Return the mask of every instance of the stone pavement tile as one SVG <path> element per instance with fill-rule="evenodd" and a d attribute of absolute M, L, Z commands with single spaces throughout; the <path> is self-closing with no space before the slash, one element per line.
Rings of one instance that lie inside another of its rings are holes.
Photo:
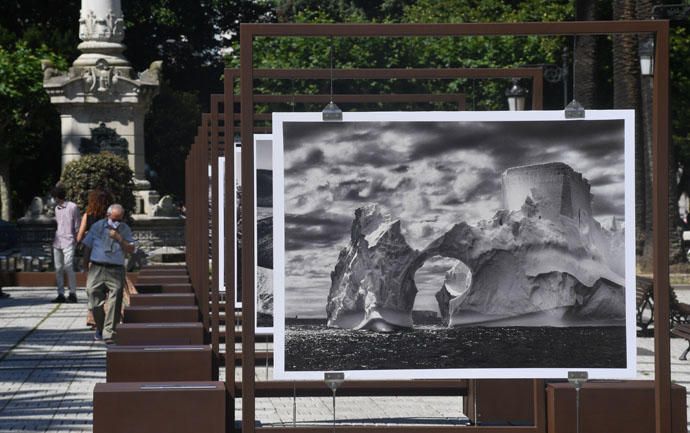
<path fill-rule="evenodd" d="M 0 395 L 3 401 L 0 411 L 0 431 L 16 431 L 66 432 L 70 431 L 87 432 L 92 431 L 92 394 L 95 383 L 105 381 L 105 345 L 94 343 L 91 332 L 84 327 L 86 304 L 62 304 L 57 306 L 48 302 L 55 291 L 10 290 L 15 300 L 32 299 L 23 307 L 24 311 L 17 311 L 21 306 L 0 308 L 0 317 L 7 323 L 7 315 L 13 316 L 12 323 L 18 323 L 18 318 L 33 318 L 23 322 L 36 328 L 8 355 L 0 363 Z M 16 334 L 0 334 L 0 339 L 12 337 Z M 17 344 L 13 341 L 3 340 L 3 344 Z M 42 308 L 36 303 L 48 303 Z"/>

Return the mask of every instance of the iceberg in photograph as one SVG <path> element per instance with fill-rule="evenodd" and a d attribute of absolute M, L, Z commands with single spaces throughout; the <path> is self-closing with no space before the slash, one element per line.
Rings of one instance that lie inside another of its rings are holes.
<path fill-rule="evenodd" d="M 421 251 L 411 250 L 400 230 L 401 221 L 392 219 L 376 205 L 370 204 L 357 209 L 352 225 L 350 246 L 342 250 L 331 276 L 332 282 L 327 302 L 328 326 L 344 328 L 386 331 L 413 326 L 412 311 L 416 294 L 415 273 L 430 258 L 439 256 L 457 259 L 468 272 L 459 282 L 452 269 L 448 271 L 445 282 L 436 298 L 449 326 L 475 325 L 494 326 L 578 326 L 625 325 L 624 260 L 624 230 L 606 230 L 592 216 L 589 181 L 565 163 L 547 163 L 511 168 L 502 173 L 502 208 L 490 219 L 473 226 L 461 221 Z"/>

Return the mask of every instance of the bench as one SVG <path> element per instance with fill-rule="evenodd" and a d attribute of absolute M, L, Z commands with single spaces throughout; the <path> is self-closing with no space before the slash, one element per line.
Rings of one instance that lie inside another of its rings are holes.
<path fill-rule="evenodd" d="M 675 335 L 675 336 L 683 338 L 687 340 L 689 344 L 688 348 L 682 353 L 679 359 L 683 361 L 687 360 L 687 356 L 690 351 L 690 324 L 686 323 L 684 324 L 680 324 L 675 327 L 671 330 L 671 334 Z"/>
<path fill-rule="evenodd" d="M 637 320 L 637 324 L 643 330 L 645 330 L 653 323 L 654 319 L 653 279 L 646 277 L 637 276 L 636 300 Z M 690 323 L 690 304 L 680 302 L 675 292 L 674 288 L 670 285 L 669 289 L 670 305 L 670 320 L 671 324 L 679 324 Z M 649 308 L 649 317 L 645 318 L 645 311 Z"/>
<path fill-rule="evenodd" d="M 671 324 L 685 324 L 690 323 L 690 304 L 684 303 L 679 301 L 675 292 L 671 286 L 670 291 L 670 308 Z"/>
<path fill-rule="evenodd" d="M 653 321 L 653 315 L 654 311 L 653 306 L 653 282 L 651 278 L 637 276 L 636 282 L 637 280 L 636 291 L 636 316 L 637 324 L 643 331 L 646 330 Z M 649 312 L 649 317 L 645 318 L 645 312 L 648 308 Z"/>

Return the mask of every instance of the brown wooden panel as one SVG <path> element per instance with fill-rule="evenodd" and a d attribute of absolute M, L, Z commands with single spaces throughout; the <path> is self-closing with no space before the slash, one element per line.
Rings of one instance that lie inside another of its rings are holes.
<path fill-rule="evenodd" d="M 11 286 L 34 287 L 48 287 L 55 286 L 56 282 L 55 272 L 21 272 L 0 272 L 0 286 L 10 287 Z M 76 272 L 76 278 L 77 286 L 81 287 L 86 285 L 86 273 L 82 272 Z M 135 280 L 139 273 L 127 273 L 127 277 L 131 280 Z"/>
<path fill-rule="evenodd" d="M 533 425 L 534 403 L 533 393 L 534 389 L 533 381 L 528 379 L 490 379 L 488 380 L 470 380 L 468 384 L 468 396 L 463 401 L 464 413 L 472 420 L 480 424 L 504 424 Z"/>
<path fill-rule="evenodd" d="M 590 382 L 585 384 L 580 392 L 580 433 L 647 433 L 655 431 L 654 381 L 619 381 L 617 382 Z M 547 385 L 547 424 L 549 433 L 576 433 L 576 393 L 572 385 L 565 383 L 556 383 Z M 673 385 L 671 390 L 672 410 L 672 426 L 671 433 L 687 433 L 686 389 L 679 385 Z"/>
<path fill-rule="evenodd" d="M 156 293 L 154 294 L 136 294 L 130 296 L 130 306 L 194 306 L 196 303 L 195 295 L 192 293 Z"/>
<path fill-rule="evenodd" d="M 140 276 L 136 279 L 136 284 L 182 284 L 190 282 L 188 275 L 178 275 L 170 276 L 172 275 L 150 276 Z"/>
<path fill-rule="evenodd" d="M 186 344 L 195 345 L 199 345 L 203 344 L 203 325 L 199 322 L 193 323 L 124 323 L 117 326 L 116 342 L 118 346 L 137 345 L 182 345 Z"/>
<path fill-rule="evenodd" d="M 467 394 L 467 380 L 441 380 L 431 379 L 429 380 L 390 381 L 360 381 L 354 380 L 344 382 L 338 390 L 338 396 L 462 396 Z M 332 392 L 323 381 L 256 381 L 255 386 L 255 397 L 292 397 L 295 389 L 298 396 L 331 396 Z M 241 383 L 237 383 L 236 395 L 241 396 L 242 392 Z"/>
<path fill-rule="evenodd" d="M 518 432 L 531 433 L 535 431 L 536 427 L 512 426 L 476 426 L 454 425 L 424 425 L 423 427 L 411 425 L 373 425 L 359 425 L 355 426 L 343 425 L 334 427 L 325 425 L 319 426 L 293 427 L 255 427 L 253 431 L 264 433 L 461 433 L 514 433 Z"/>
<path fill-rule="evenodd" d="M 141 278 L 146 278 L 169 277 L 188 277 L 188 273 L 186 269 L 180 269 L 176 270 L 144 270 L 140 271 L 138 277 Z"/>
<path fill-rule="evenodd" d="M 151 323 L 158 322 L 162 323 L 177 322 L 198 322 L 200 319 L 199 309 L 195 306 L 155 307 L 130 307 L 125 308 L 123 323 Z"/>
<path fill-rule="evenodd" d="M 142 273 L 144 271 L 150 271 L 171 270 L 183 270 L 187 271 L 187 265 L 185 264 L 179 264 L 171 265 L 163 264 L 160 264 L 156 265 L 148 265 L 141 269 Z"/>
<path fill-rule="evenodd" d="M 97 383 L 94 390 L 93 433 L 146 433 L 155 432 L 178 433 L 225 433 L 225 415 L 226 405 L 224 384 L 220 382 L 166 382 L 162 383 Z"/>
<path fill-rule="evenodd" d="M 182 345 L 178 346 L 109 346 L 106 355 L 106 382 L 172 381 L 207 381 L 212 379 L 212 352 L 210 346 L 204 345 Z"/>
<path fill-rule="evenodd" d="M 139 293 L 193 293 L 193 289 L 192 285 L 188 283 L 180 284 L 172 284 L 144 283 L 140 284 L 135 284 L 136 288 Z"/>

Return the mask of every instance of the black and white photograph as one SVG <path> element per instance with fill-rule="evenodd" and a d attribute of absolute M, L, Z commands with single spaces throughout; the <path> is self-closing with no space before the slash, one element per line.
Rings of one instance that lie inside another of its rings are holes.
<path fill-rule="evenodd" d="M 255 182 L 255 194 L 256 214 L 255 237 L 256 241 L 255 254 L 255 294 L 256 302 L 255 306 L 256 318 L 255 329 L 257 334 L 273 333 L 273 205 L 272 196 L 273 192 L 272 135 L 268 134 L 259 134 L 254 136 L 254 157 L 256 173 Z"/>
<path fill-rule="evenodd" d="M 225 285 L 225 157 L 218 157 L 218 177 L 217 181 L 218 185 L 218 192 L 217 209 L 219 225 L 218 226 L 218 249 L 217 253 L 218 259 L 219 281 L 219 291 L 222 297 L 226 298 L 227 288 Z"/>
<path fill-rule="evenodd" d="M 241 234 L 237 231 L 240 229 L 239 222 L 239 213 L 240 179 L 239 175 L 241 167 L 240 162 L 241 154 L 239 148 L 236 148 L 234 162 L 235 195 L 233 198 L 236 214 L 233 242 L 235 249 L 235 256 L 236 260 L 234 268 L 236 278 L 235 293 L 235 308 L 242 308 L 241 285 L 241 277 L 239 273 L 241 268 L 240 258 L 241 250 Z M 221 221 L 218 228 L 219 234 L 219 239 L 222 240 L 218 245 L 220 293 L 226 293 L 225 278 L 225 247 L 224 242 L 227 242 L 225 231 L 225 214 L 225 157 L 218 157 L 218 189 L 219 193 L 218 206 L 219 221 Z"/>
<path fill-rule="evenodd" d="M 260 335 L 273 333 L 273 215 L 272 196 L 273 192 L 272 179 L 272 136 L 268 134 L 256 134 L 254 138 L 254 163 L 256 171 L 255 184 L 255 213 L 256 217 L 255 232 L 255 267 L 256 271 L 255 280 L 255 312 L 256 316 L 255 325 L 255 332 Z M 235 308 L 242 308 L 242 290 L 241 267 L 242 241 L 241 208 L 242 204 L 241 179 L 241 149 L 237 148 L 235 154 L 235 208 L 236 212 L 235 235 L 236 261 L 235 266 L 237 279 Z"/>
<path fill-rule="evenodd" d="M 568 370 L 587 370 L 591 378 L 635 377 L 634 118 L 633 110 L 587 110 L 585 119 L 566 120 L 562 111 L 505 112 L 404 112 L 344 113 L 343 121 L 322 122 L 320 113 L 273 113 L 274 211 L 275 379 L 322 380 L 324 371 L 343 371 L 350 379 L 481 378 L 566 378 Z"/>

